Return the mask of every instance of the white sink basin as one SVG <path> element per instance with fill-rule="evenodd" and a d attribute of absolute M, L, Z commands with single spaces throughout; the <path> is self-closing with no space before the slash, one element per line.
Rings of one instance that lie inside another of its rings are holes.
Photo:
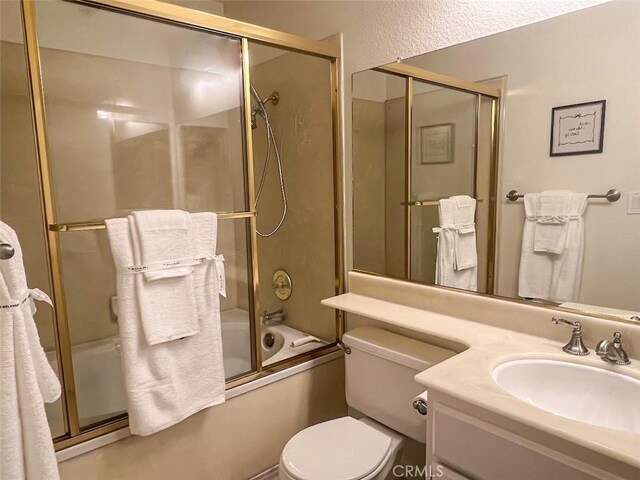
<path fill-rule="evenodd" d="M 581 422 L 597 426 L 640 434 L 640 380 L 624 375 L 607 371 L 599 368 L 552 360 L 527 359 L 508 362 L 500 365 L 494 369 L 492 376 L 495 382 L 513 396 L 547 412 Z"/>

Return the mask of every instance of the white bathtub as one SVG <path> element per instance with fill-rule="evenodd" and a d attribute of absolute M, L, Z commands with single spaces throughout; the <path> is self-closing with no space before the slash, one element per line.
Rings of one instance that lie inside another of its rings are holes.
<path fill-rule="evenodd" d="M 81 426 L 85 426 L 126 412 L 126 399 L 121 370 L 119 337 L 115 336 L 108 338 L 77 345 L 72 348 L 77 403 Z M 251 371 L 251 337 L 248 311 L 239 309 L 232 309 L 222 313 L 223 360 L 226 379 L 230 379 Z M 289 345 L 291 341 L 306 336 L 303 332 L 281 325 L 264 327 L 261 338 L 270 331 L 276 340 L 272 348 L 267 348 L 262 340 L 264 366 L 284 359 L 307 352 L 327 343 L 314 342 L 293 349 Z M 46 405 L 47 414 L 54 436 L 64 431 L 60 402 Z M 48 359 L 55 369 L 55 352 L 47 352 Z"/>
<path fill-rule="evenodd" d="M 299 339 L 307 336 L 307 334 L 282 324 L 276 325 L 263 326 L 261 335 L 262 341 L 263 366 L 267 366 L 294 356 L 314 350 L 324 345 L 328 343 L 323 341 L 317 342 L 312 342 L 296 347 L 291 347 L 290 344 L 293 340 Z M 269 333 L 273 334 L 276 340 L 270 349 L 265 344 L 265 335 Z"/>

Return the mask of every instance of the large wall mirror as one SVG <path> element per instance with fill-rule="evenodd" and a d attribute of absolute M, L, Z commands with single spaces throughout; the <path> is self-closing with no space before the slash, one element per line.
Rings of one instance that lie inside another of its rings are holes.
<path fill-rule="evenodd" d="M 635 82 L 640 73 L 635 58 L 640 48 L 640 2 L 609 3 L 354 74 L 352 81 L 354 189 L 354 270 L 555 306 L 613 319 L 640 322 L 640 93 Z"/>

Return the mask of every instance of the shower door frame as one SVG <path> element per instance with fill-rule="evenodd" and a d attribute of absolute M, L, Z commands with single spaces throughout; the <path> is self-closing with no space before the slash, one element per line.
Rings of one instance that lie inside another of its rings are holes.
<path fill-rule="evenodd" d="M 502 91 L 499 89 L 426 70 L 418 67 L 402 63 L 396 62 L 377 67 L 371 70 L 400 77 L 405 79 L 405 172 L 404 213 L 404 278 L 411 281 L 412 266 L 411 250 L 412 246 L 411 229 L 412 206 L 431 205 L 438 205 L 439 199 L 415 202 L 411 198 L 412 177 L 411 172 L 413 149 L 412 140 L 413 116 L 413 81 L 417 80 L 434 85 L 476 95 L 474 163 L 477 167 L 478 155 L 478 136 L 480 120 L 480 109 L 482 98 L 486 97 L 492 101 L 491 110 L 490 163 L 488 237 L 487 268 L 487 294 L 492 294 L 494 290 L 497 204 L 497 191 L 499 115 Z M 476 196 L 477 168 L 474 179 L 474 196 Z"/>
<path fill-rule="evenodd" d="M 341 136 L 340 77 L 341 46 L 337 43 L 313 40 L 220 16 L 171 4 L 150 0 L 57 0 L 101 9 L 234 38 L 241 40 L 243 100 L 243 133 L 247 211 L 221 213 L 220 217 L 249 220 L 248 248 L 250 256 L 250 274 L 252 304 L 251 341 L 252 369 L 250 373 L 226 382 L 227 389 L 245 384 L 301 363 L 340 350 L 338 345 L 344 331 L 344 318 L 342 312 L 335 311 L 336 341 L 311 352 L 293 357 L 263 368 L 262 362 L 256 225 L 254 171 L 250 113 L 251 109 L 249 58 L 249 41 L 272 47 L 325 59 L 330 62 L 330 90 L 332 116 L 335 283 L 335 295 L 343 293 L 345 276 L 344 251 L 343 153 Z M 55 301 L 54 322 L 57 361 L 63 385 L 62 404 L 65 435 L 54 439 L 56 450 L 60 450 L 128 426 L 128 418 L 116 418 L 95 428 L 82 431 L 78 416 L 68 319 L 66 309 L 59 236 L 60 232 L 100 229 L 105 227 L 100 223 L 58 224 L 50 160 L 48 155 L 46 117 L 35 9 L 35 0 L 21 0 L 23 26 L 40 187 L 42 212 L 45 225 L 51 289 Z"/>

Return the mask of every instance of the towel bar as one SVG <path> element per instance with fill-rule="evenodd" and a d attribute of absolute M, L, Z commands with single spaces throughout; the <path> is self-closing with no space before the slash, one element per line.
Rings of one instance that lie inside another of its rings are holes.
<path fill-rule="evenodd" d="M 49 230 L 56 232 L 63 232 L 86 231 L 107 229 L 104 221 L 97 221 L 95 222 L 80 222 L 76 223 L 54 224 L 49 224 Z M 256 216 L 256 211 L 249 211 L 247 212 L 228 212 L 216 213 L 219 220 L 227 219 L 235 219 L 250 218 Z"/>
<path fill-rule="evenodd" d="M 621 197 L 621 192 L 616 189 L 611 189 L 605 193 L 607 194 L 591 194 L 587 195 L 587 198 L 599 198 L 606 199 L 610 202 L 617 202 Z M 507 199 L 513 202 L 517 201 L 519 198 L 523 198 L 525 194 L 519 194 L 517 190 L 510 190 L 506 195 Z"/>
<path fill-rule="evenodd" d="M 435 199 L 433 200 L 419 200 L 408 202 L 401 202 L 401 205 L 406 206 L 438 206 L 440 201 L 439 199 Z M 483 199 L 476 199 L 477 203 L 483 203 Z"/>

